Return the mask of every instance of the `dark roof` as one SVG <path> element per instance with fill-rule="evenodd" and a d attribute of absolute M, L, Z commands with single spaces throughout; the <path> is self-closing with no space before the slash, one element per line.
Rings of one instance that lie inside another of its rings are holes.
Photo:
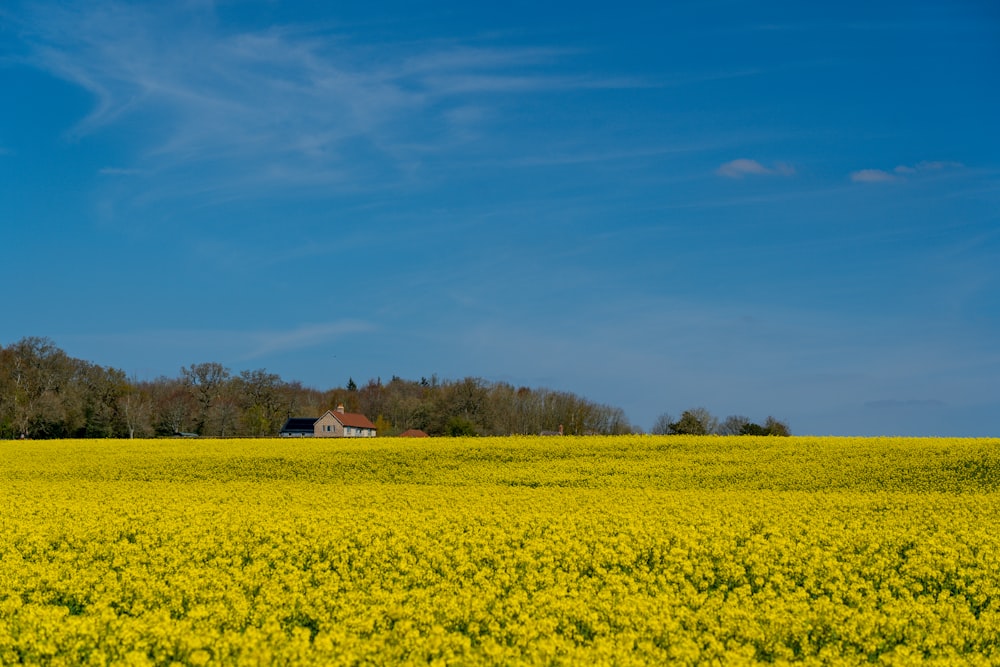
<path fill-rule="evenodd" d="M 316 419 L 311 417 L 307 418 L 298 417 L 296 418 L 289 418 L 281 429 L 282 432 L 299 431 L 304 431 L 313 432 Z"/>
<path fill-rule="evenodd" d="M 327 411 L 334 416 L 342 425 L 359 428 L 376 429 L 375 425 L 363 415 L 358 413 L 345 413 L 338 410 Z"/>

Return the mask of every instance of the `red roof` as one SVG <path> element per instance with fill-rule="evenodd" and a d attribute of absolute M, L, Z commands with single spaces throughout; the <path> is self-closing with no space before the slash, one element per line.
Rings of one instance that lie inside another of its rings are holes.
<path fill-rule="evenodd" d="M 352 427 L 361 428 L 376 429 L 375 425 L 366 417 L 359 413 L 347 413 L 336 410 L 330 410 L 329 413 L 343 425 Z"/>
<path fill-rule="evenodd" d="M 409 429 L 400 434 L 400 437 L 429 437 L 427 433 L 419 429 Z"/>

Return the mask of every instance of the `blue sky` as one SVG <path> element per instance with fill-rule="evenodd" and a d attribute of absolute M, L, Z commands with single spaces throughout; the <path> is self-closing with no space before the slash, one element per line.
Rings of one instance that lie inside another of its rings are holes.
<path fill-rule="evenodd" d="M 145 378 L 176 375 L 191 362 L 220 361 L 235 371 L 262 368 L 322 389 L 376 377 L 476 377 L 573 392 L 623 409 L 634 424 L 648 430 L 658 414 L 702 405 L 717 415 L 778 416 L 798 434 L 1000 435 L 1000 7 L 986 0 L 809 3 L 756 2 L 482 3 L 74 2 L 14 2 L 0 4 L 0 222 L 2 233 L 0 343 L 47 335 L 67 352 Z"/>

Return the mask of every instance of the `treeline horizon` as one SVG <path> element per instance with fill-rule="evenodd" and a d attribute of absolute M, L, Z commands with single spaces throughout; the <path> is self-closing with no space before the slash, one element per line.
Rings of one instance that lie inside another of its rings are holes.
<path fill-rule="evenodd" d="M 214 361 L 182 367 L 178 377 L 161 376 L 153 380 L 131 380 L 124 371 L 69 356 L 46 337 L 27 337 L 0 349 L 0 438 L 109 438 L 166 437 L 187 434 L 209 437 L 275 437 L 289 417 L 318 417 L 342 404 L 348 412 L 364 413 L 375 425 L 379 436 L 391 436 L 415 428 L 435 436 L 536 434 L 561 430 L 567 435 L 636 433 L 622 409 L 596 403 L 569 392 L 527 387 L 469 377 L 459 380 L 441 380 L 435 375 L 414 380 L 373 378 L 360 386 L 350 377 L 344 386 L 320 391 L 261 369 L 235 372 Z"/>
<path fill-rule="evenodd" d="M 130 379 L 124 371 L 69 356 L 47 337 L 26 337 L 6 347 L 0 345 L 0 438 L 140 438 L 191 435 L 207 437 L 276 437 L 289 417 L 316 417 L 343 404 L 346 411 L 364 414 L 374 423 L 379 436 L 393 436 L 414 428 L 433 436 L 562 434 L 569 435 L 644 433 L 630 422 L 621 408 L 597 403 L 570 392 L 520 386 L 473 377 L 442 381 L 436 374 L 416 380 L 373 378 L 360 386 L 351 377 L 343 387 L 322 390 L 287 381 L 263 368 L 235 373 L 216 361 L 183 366 L 178 377 L 161 376 L 153 380 Z M 685 410 L 678 420 L 661 413 L 651 430 L 651 434 L 790 435 L 789 427 L 771 416 L 761 425 L 737 414 L 720 421 L 702 407 Z"/>

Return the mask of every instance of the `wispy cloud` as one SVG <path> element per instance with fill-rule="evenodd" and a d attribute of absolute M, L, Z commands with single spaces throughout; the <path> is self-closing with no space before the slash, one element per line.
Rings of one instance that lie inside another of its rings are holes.
<path fill-rule="evenodd" d="M 330 323 L 303 325 L 291 330 L 277 331 L 262 331 L 252 332 L 247 336 L 255 344 L 245 358 L 257 358 L 276 353 L 314 347 L 328 343 L 347 335 L 369 332 L 377 328 L 371 323 L 359 320 L 346 320 Z"/>
<path fill-rule="evenodd" d="M 894 169 L 895 173 L 907 175 L 930 172 L 936 172 L 951 169 L 960 169 L 965 167 L 962 163 L 951 161 L 921 161 L 912 166 L 906 165 L 899 165 Z"/>
<path fill-rule="evenodd" d="M 289 329 L 230 330 L 224 329 L 163 329 L 61 337 L 72 344 L 92 347 L 98 345 L 113 347 L 115 354 L 124 358 L 146 355 L 176 357 L 184 364 L 206 358 L 214 358 L 228 363 L 252 361 L 292 351 L 322 347 L 355 335 L 377 330 L 377 326 L 368 320 L 346 319 L 332 322 L 305 324 Z"/>
<path fill-rule="evenodd" d="M 903 181 L 910 177 L 931 173 L 964 168 L 962 163 L 950 161 L 922 161 L 912 165 L 898 165 L 891 172 L 880 169 L 864 169 L 856 171 L 850 173 L 849 177 L 851 181 L 861 183 L 889 183 Z"/>
<path fill-rule="evenodd" d="M 429 152 L 442 152 L 479 136 L 472 128 L 502 116 L 491 112 L 499 97 L 576 90 L 640 87 L 650 85 L 638 79 L 599 76 L 569 71 L 570 50 L 523 46 L 473 46 L 448 42 L 383 44 L 378 51 L 330 28 L 302 25 L 239 32 L 225 31 L 214 18 L 211 2 L 195 8 L 173 9 L 173 5 L 140 5 L 101 0 L 72 7 L 47 5 L 21 21 L 28 52 L 23 61 L 88 90 L 95 100 L 91 112 L 72 129 L 76 136 L 105 131 L 127 118 L 141 118 L 148 143 L 137 150 L 134 165 L 103 169 L 101 174 L 173 173 L 189 176 L 198 168 L 198 183 L 232 184 L 243 192 L 283 186 L 305 174 L 350 174 L 347 182 L 315 177 L 316 187 L 355 187 L 360 183 L 384 183 L 401 178 Z"/>
<path fill-rule="evenodd" d="M 106 167 L 99 169 L 98 173 L 102 175 L 121 175 L 119 176 L 138 175 L 144 173 L 141 169 Z"/>
<path fill-rule="evenodd" d="M 894 182 L 900 180 L 900 177 L 892 173 L 878 169 L 864 169 L 856 171 L 850 173 L 850 181 L 861 183 L 881 183 Z"/>
<path fill-rule="evenodd" d="M 699 143 L 679 144 L 632 149 L 613 148 L 601 151 L 589 150 L 584 151 L 562 150 L 549 151 L 544 154 L 518 158 L 508 163 L 518 166 L 540 166 L 573 165 L 603 162 L 631 162 L 644 159 L 715 150 L 730 144 L 723 141 L 713 140 Z"/>
<path fill-rule="evenodd" d="M 797 172 L 791 165 L 779 162 L 770 167 L 766 166 L 755 159 L 739 158 L 723 164 L 715 171 L 719 175 L 728 178 L 741 179 L 746 176 L 769 175 L 792 176 Z"/>

